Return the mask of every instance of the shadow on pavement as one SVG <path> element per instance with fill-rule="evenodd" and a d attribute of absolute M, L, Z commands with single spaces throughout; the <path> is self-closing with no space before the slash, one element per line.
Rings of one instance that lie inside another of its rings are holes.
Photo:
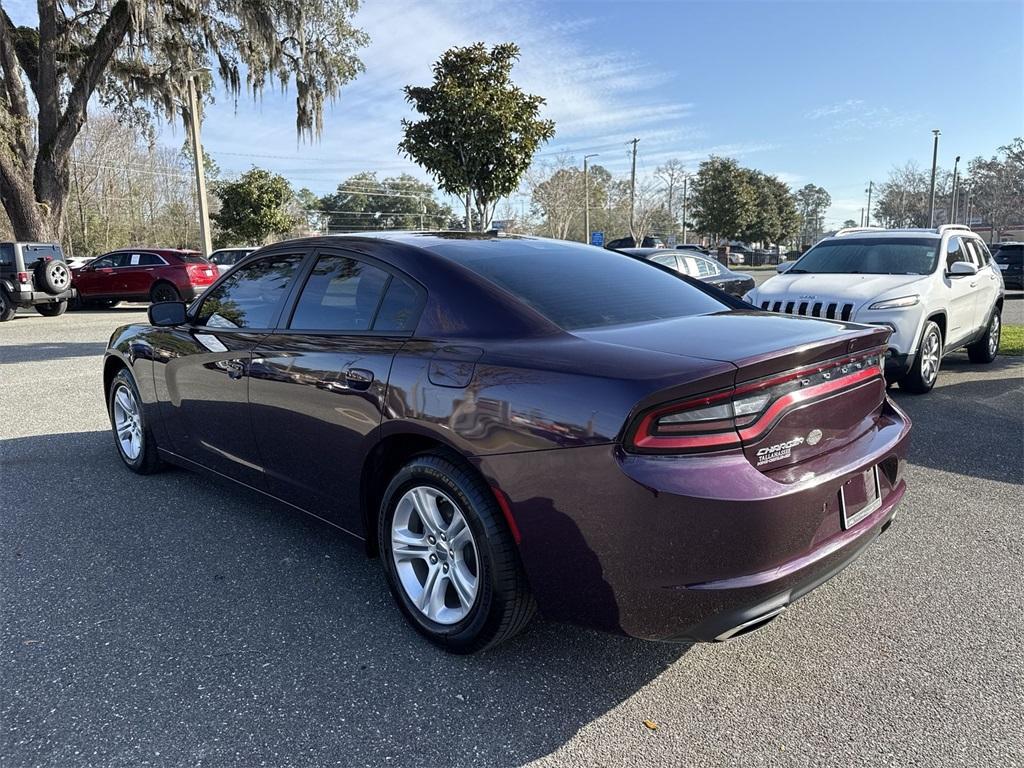
<path fill-rule="evenodd" d="M 1024 409 L 1024 369 L 1019 358 L 1000 357 L 988 365 L 975 365 L 963 354 L 954 354 L 944 358 L 937 386 L 927 395 L 911 395 L 892 387 L 889 391 L 894 399 L 911 417 L 914 427 L 911 439 L 909 459 L 911 463 L 949 472 L 1011 483 L 1024 484 L 1024 466 L 1020 416 Z M 973 371 L 1000 374 L 999 378 L 969 379 L 950 384 L 944 383 L 956 374 L 968 374 Z"/>
<path fill-rule="evenodd" d="M 645 643 L 536 620 L 522 637 L 478 657 L 453 657 L 433 648 L 405 625 L 386 588 L 378 563 L 367 559 L 347 535 L 242 488 L 179 470 L 141 478 L 121 467 L 108 432 L 86 432 L 0 440 L 0 459 L 7 497 L 0 557 L 4 689 L 2 753 L 17 764 L 182 764 L 239 765 L 356 764 L 514 766 L 551 753 L 583 727 L 627 699 L 687 652 L 686 647 Z"/>
<path fill-rule="evenodd" d="M 39 342 L 37 343 L 8 346 L 0 345 L 0 365 L 42 361 L 53 361 L 66 358 L 102 356 L 106 348 L 106 344 L 102 342 Z"/>

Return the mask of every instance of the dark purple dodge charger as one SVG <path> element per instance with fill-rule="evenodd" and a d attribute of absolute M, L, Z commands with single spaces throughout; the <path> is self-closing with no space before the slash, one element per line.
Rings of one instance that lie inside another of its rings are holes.
<path fill-rule="evenodd" d="M 548 617 L 653 640 L 722 640 L 760 626 L 855 559 L 890 522 L 905 488 L 902 469 L 910 421 L 887 397 L 880 364 L 889 329 L 764 313 L 709 286 L 613 251 L 559 241 L 440 233 L 315 238 L 276 244 L 248 256 L 191 304 L 153 304 L 148 325 L 130 325 L 114 333 L 104 362 L 104 386 L 119 453 L 129 468 L 144 475 L 166 461 L 216 473 L 286 502 L 353 534 L 379 559 L 398 604 L 414 628 L 454 652 L 473 652 L 508 638 L 526 625 L 537 606 Z"/>

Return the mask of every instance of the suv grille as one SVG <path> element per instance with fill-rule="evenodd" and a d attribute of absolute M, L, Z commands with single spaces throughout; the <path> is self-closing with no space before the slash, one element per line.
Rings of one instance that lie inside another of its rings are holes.
<path fill-rule="evenodd" d="M 793 314 L 819 318 L 849 320 L 852 315 L 854 305 L 850 302 L 840 305 L 834 302 L 826 304 L 817 301 L 812 305 L 808 302 L 798 302 L 789 301 L 784 303 L 780 301 L 771 302 L 763 301 L 760 309 L 778 313 Z"/>

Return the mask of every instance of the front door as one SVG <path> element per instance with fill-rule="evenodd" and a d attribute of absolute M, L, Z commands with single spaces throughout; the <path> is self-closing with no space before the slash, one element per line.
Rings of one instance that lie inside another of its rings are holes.
<path fill-rule="evenodd" d="M 360 472 L 381 420 L 392 361 L 416 324 L 422 291 L 411 282 L 391 272 L 385 265 L 342 251 L 320 250 L 289 318 L 282 318 L 281 329 L 265 337 L 254 350 L 250 373 L 250 398 L 256 441 L 264 461 L 269 491 L 358 535 L 363 535 L 359 498 Z"/>
<path fill-rule="evenodd" d="M 975 329 L 978 275 L 950 275 L 950 269 L 954 263 L 961 261 L 973 264 L 969 253 L 959 237 L 951 237 L 948 242 L 946 256 L 946 269 L 944 281 L 948 291 L 948 308 L 947 337 L 944 344 L 947 348 L 958 343 L 973 333 Z"/>
<path fill-rule="evenodd" d="M 168 337 L 157 344 L 168 358 L 155 361 L 155 376 L 169 442 L 175 452 L 207 468 L 255 487 L 264 488 L 263 465 L 254 441 L 248 400 L 250 367 L 253 346 L 275 327 L 304 253 L 283 253 L 262 258 L 234 274 L 203 300 L 194 313 L 190 327 L 167 329 Z"/>
<path fill-rule="evenodd" d="M 117 291 L 116 285 L 117 275 L 116 264 L 120 261 L 121 254 L 115 253 L 102 256 L 92 261 L 75 275 L 74 285 L 84 299 L 98 297 L 116 295 Z"/>

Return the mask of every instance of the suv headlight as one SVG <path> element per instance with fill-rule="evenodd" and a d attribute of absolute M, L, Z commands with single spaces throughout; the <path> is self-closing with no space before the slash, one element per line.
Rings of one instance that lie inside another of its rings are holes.
<path fill-rule="evenodd" d="M 873 303 L 867 308 L 871 310 L 883 310 L 905 308 L 918 304 L 919 300 L 919 296 L 915 294 L 907 296 L 885 300 Z"/>

